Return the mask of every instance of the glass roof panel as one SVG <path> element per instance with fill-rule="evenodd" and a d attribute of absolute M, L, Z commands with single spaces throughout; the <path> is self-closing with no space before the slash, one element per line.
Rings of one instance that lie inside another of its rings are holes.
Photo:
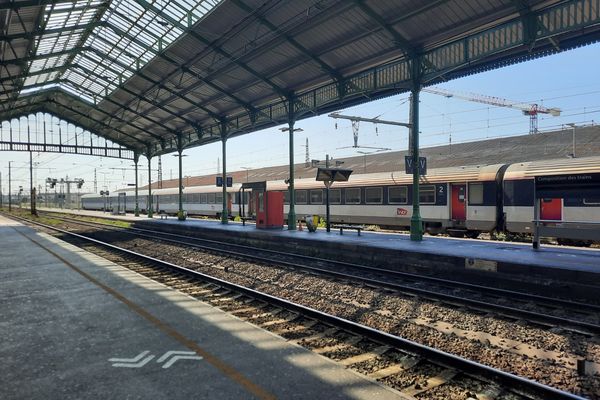
<path fill-rule="evenodd" d="M 37 38 L 35 56 L 29 67 L 29 72 L 37 72 L 52 68 L 51 72 L 26 78 L 26 86 L 39 85 L 25 89 L 21 93 L 60 87 L 87 101 L 97 102 L 117 89 L 119 85 L 132 76 L 135 70 L 141 68 L 182 35 L 189 26 L 194 24 L 219 4 L 222 0 L 75 0 L 71 2 L 46 5 L 44 17 L 45 32 Z M 59 56 L 47 56 L 58 52 L 64 53 Z"/>

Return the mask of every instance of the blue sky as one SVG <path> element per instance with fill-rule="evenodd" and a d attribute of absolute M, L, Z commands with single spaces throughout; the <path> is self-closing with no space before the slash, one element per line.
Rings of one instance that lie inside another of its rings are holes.
<path fill-rule="evenodd" d="M 559 129 L 568 122 L 580 125 L 597 124 L 600 120 L 600 79 L 597 72 L 600 61 L 600 43 L 555 55 L 447 82 L 438 86 L 452 91 L 495 96 L 518 102 L 529 102 L 562 109 L 561 117 L 540 115 L 539 124 L 540 131 Z M 527 134 L 529 130 L 529 119 L 517 110 L 497 107 L 422 92 L 420 107 L 421 147 L 425 147 L 496 137 L 503 137 Z M 97 172 L 98 189 L 107 188 L 112 190 L 134 181 L 134 175 L 129 161 L 85 156 L 34 153 L 34 160 L 37 164 L 37 184 L 42 185 L 46 177 L 84 178 L 84 191 L 93 191 L 94 168 Z M 338 158 L 359 155 L 352 147 L 353 141 L 350 121 L 338 120 L 336 129 L 334 120 L 325 115 L 297 122 L 297 127 L 304 129 L 295 136 L 294 154 L 296 163 L 305 159 L 305 140 L 309 139 L 310 159 L 324 159 L 326 154 Z M 288 163 L 288 137 L 276 127 L 231 139 L 227 143 L 228 156 L 227 170 L 235 170 Z M 408 95 L 404 94 L 342 110 L 344 114 L 406 122 L 408 118 Z M 408 131 L 403 127 L 379 125 L 376 130 L 374 125 L 361 122 L 359 132 L 359 145 L 404 150 L 408 143 Z M 184 159 L 184 175 L 203 175 L 217 172 L 222 147 L 218 143 L 184 151 L 189 156 Z M 3 180 L 3 192 L 7 194 L 7 160 L 13 160 L 13 187 L 29 185 L 28 152 L 0 152 L 0 170 Z M 177 178 L 177 158 L 166 154 L 162 159 L 164 179 Z M 147 161 L 141 158 L 140 178 L 147 182 Z M 158 166 L 154 158 L 153 169 Z"/>

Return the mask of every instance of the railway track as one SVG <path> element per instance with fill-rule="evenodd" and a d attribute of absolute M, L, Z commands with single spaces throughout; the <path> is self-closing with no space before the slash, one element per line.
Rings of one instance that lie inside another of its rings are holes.
<path fill-rule="evenodd" d="M 116 263 L 215 306 L 331 358 L 348 367 L 365 374 L 397 389 L 406 396 L 429 398 L 466 398 L 509 399 L 581 399 L 581 397 L 447 353 L 414 342 L 361 324 L 199 272 L 69 231 L 23 219 L 23 221 L 59 233 L 78 245 Z"/>
<path fill-rule="evenodd" d="M 256 262 L 271 263 L 303 271 L 319 274 L 323 274 L 343 280 L 353 280 L 362 284 L 414 295 L 427 299 L 470 308 L 479 311 L 492 312 L 502 316 L 516 320 L 524 320 L 547 329 L 564 329 L 587 335 L 598 335 L 600 331 L 600 306 L 592 304 L 571 301 L 480 285 L 366 266 L 259 248 L 185 236 L 136 228 L 117 228 L 106 224 L 84 221 L 52 214 L 54 218 L 80 225 L 131 233 L 152 240 L 158 240 L 176 245 L 189 247 L 223 256 L 235 257 Z"/>

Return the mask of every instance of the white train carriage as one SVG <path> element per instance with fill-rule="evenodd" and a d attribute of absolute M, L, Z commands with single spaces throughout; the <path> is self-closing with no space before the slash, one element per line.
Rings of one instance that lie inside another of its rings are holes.
<path fill-rule="evenodd" d="M 493 230 L 496 226 L 497 211 L 496 202 L 505 165 L 491 165 L 489 166 L 470 166 L 429 170 L 427 175 L 420 179 L 420 210 L 427 231 L 433 234 L 450 230 L 475 236 L 481 231 Z M 387 173 L 359 174 L 351 176 L 348 182 L 336 182 L 330 191 L 331 221 L 336 222 L 371 224 L 390 226 L 409 227 L 412 214 L 412 176 L 401 172 Z M 325 191 L 322 183 L 309 178 L 295 180 L 296 213 L 299 217 L 316 214 L 325 215 L 326 209 Z M 285 214 L 289 212 L 287 185 L 284 181 L 267 182 L 267 190 L 277 190 L 285 192 L 286 199 Z M 468 196 L 468 189 L 472 189 L 472 196 Z"/>
<path fill-rule="evenodd" d="M 427 231 L 433 234 L 444 232 L 457 236 L 466 235 L 475 238 L 480 232 L 496 230 L 517 233 L 531 233 L 533 229 L 534 180 L 535 176 L 600 173 L 600 157 L 583 158 L 530 162 L 513 164 L 431 169 L 420 181 L 420 193 L 421 215 Z M 330 192 L 331 222 L 357 223 L 396 227 L 409 227 L 412 214 L 412 176 L 401 172 L 361 174 L 352 175 L 348 182 L 336 182 Z M 575 194 L 563 193 L 561 198 L 542 199 L 540 219 L 557 221 L 557 226 L 573 227 L 572 222 L 600 223 L 600 198 L 582 198 Z M 211 185 L 184 188 L 183 207 L 191 215 L 219 216 L 222 211 L 222 189 Z M 307 215 L 326 215 L 326 203 L 324 185 L 313 178 L 295 180 L 296 213 L 300 219 Z M 176 214 L 179 209 L 177 188 L 164 189 L 153 189 L 153 210 Z M 116 208 L 118 192 L 114 192 L 106 198 L 98 195 L 82 195 L 82 208 L 102 210 L 106 200 L 106 208 L 110 211 Z M 228 189 L 227 207 L 231 216 L 239 215 L 241 207 L 239 200 L 241 184 L 236 184 Z M 284 181 L 268 181 L 267 191 L 283 191 L 285 197 L 284 218 L 289 211 L 288 186 Z M 123 199 L 127 212 L 133 212 L 135 205 L 133 190 L 127 190 Z M 139 209 L 146 212 L 147 191 L 139 190 Z M 252 204 L 245 208 L 251 213 Z"/>
<path fill-rule="evenodd" d="M 102 196 L 98 194 L 86 194 L 81 196 L 81 201 L 82 209 L 89 210 L 98 210 L 115 211 L 119 208 L 128 212 L 134 212 L 135 206 L 135 190 L 123 190 L 112 192 L 107 196 Z M 140 190 L 138 199 L 139 209 L 145 211 L 147 195 L 143 195 Z"/>
<path fill-rule="evenodd" d="M 182 197 L 183 209 L 190 215 L 220 216 L 222 212 L 222 203 L 223 197 L 222 188 L 214 186 L 196 186 L 184 188 Z M 179 192 L 178 188 L 170 188 L 166 189 L 159 189 L 153 190 L 153 195 L 155 199 L 156 210 L 171 214 L 176 214 L 179 209 Z M 227 207 L 229 216 L 236 216 L 239 212 L 239 208 L 234 206 L 237 204 L 237 194 L 241 186 L 239 183 L 227 188 Z"/>
<path fill-rule="evenodd" d="M 538 176 L 546 176 L 600 173 L 600 157 L 580 158 L 518 163 L 510 165 L 506 171 L 504 178 L 504 201 L 503 208 L 506 220 L 505 231 L 519 233 L 532 233 L 534 216 L 534 178 Z M 576 193 L 561 193 L 562 198 L 549 198 L 541 199 L 540 206 L 540 219 L 559 223 L 566 228 L 569 223 L 584 222 L 600 223 L 600 198 L 582 198 Z"/>

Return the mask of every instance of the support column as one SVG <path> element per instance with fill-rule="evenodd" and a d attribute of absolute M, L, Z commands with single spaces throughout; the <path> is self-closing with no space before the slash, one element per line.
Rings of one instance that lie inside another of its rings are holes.
<path fill-rule="evenodd" d="M 147 217 L 152 219 L 153 215 L 152 192 L 151 187 L 152 183 L 151 174 L 151 158 L 152 158 L 150 154 L 146 156 L 148 160 L 148 190 L 147 211 Z"/>
<path fill-rule="evenodd" d="M 326 230 L 329 234 L 331 226 L 330 219 L 330 187 L 333 182 L 325 182 L 326 188 Z M 330 155 L 326 154 L 326 168 L 329 168 L 329 156 Z"/>
<path fill-rule="evenodd" d="M 9 212 L 13 211 L 12 210 L 12 199 L 11 176 L 11 165 L 12 161 L 9 161 L 8 164 L 8 169 L 9 173 L 8 177 L 9 189 L 8 195 L 9 207 Z"/>
<path fill-rule="evenodd" d="M 411 134 L 412 139 L 411 143 L 413 171 L 413 191 L 412 195 L 413 207 L 411 220 L 410 235 L 411 240 L 416 241 L 422 241 L 423 231 L 422 221 L 420 213 L 420 199 L 419 180 L 420 176 L 419 159 L 419 97 L 421 86 L 421 65 L 419 57 L 412 60 L 412 76 L 413 84 L 411 90 L 411 120 L 410 122 L 412 127 Z"/>
<path fill-rule="evenodd" d="M 183 205 L 183 187 L 182 164 L 182 156 L 183 158 L 182 152 L 183 150 L 181 146 L 178 146 L 178 169 L 179 173 L 178 178 L 178 188 L 179 186 L 178 195 L 178 201 L 179 205 L 178 212 L 178 220 L 182 221 L 186 219 L 184 214 Z"/>
<path fill-rule="evenodd" d="M 32 153 L 30 150 L 30 164 L 29 168 L 30 170 L 30 211 L 31 215 L 37 215 L 36 208 L 36 193 L 33 180 L 33 168 Z"/>
<path fill-rule="evenodd" d="M 294 193 L 294 103 L 293 99 L 288 99 L 288 127 L 290 147 L 289 149 L 290 155 L 290 179 L 289 183 L 290 203 L 290 208 L 288 212 L 288 230 L 292 231 L 296 231 L 296 197 Z"/>
<path fill-rule="evenodd" d="M 139 208 L 138 183 L 138 179 L 139 175 L 138 171 L 139 155 L 136 151 L 134 154 L 135 177 L 135 202 L 134 215 L 139 218 Z"/>
<path fill-rule="evenodd" d="M 222 194 L 223 197 L 222 202 L 222 209 L 221 220 L 222 224 L 228 224 L 228 211 L 227 206 L 228 202 L 227 195 L 227 185 L 226 154 L 226 145 L 227 137 L 223 131 L 222 136 L 222 183 L 223 181 Z"/>

